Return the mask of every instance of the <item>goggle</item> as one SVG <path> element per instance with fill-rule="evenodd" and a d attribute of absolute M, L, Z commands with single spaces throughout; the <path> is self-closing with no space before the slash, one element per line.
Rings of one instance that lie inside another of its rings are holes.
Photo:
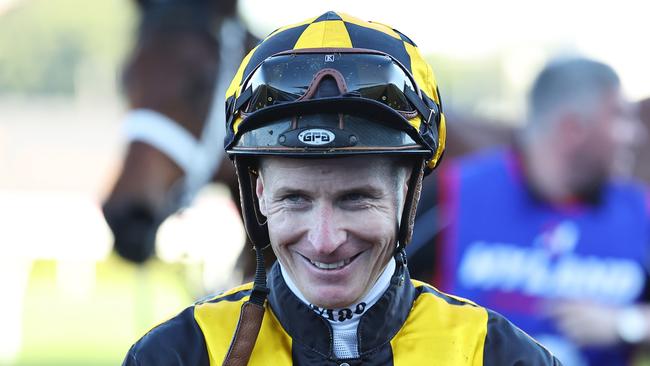
<path fill-rule="evenodd" d="M 312 50 L 296 50 L 279 53 L 268 58 L 254 69 L 242 85 L 242 93 L 237 99 L 235 109 L 240 111 L 245 115 L 272 106 L 310 98 L 310 88 L 319 74 L 326 70 L 333 70 L 338 79 L 337 83 L 342 93 L 335 96 L 366 98 L 380 102 L 399 112 L 408 119 L 415 117 L 418 111 L 411 101 L 415 98 L 422 101 L 422 95 L 410 72 L 398 61 L 386 54 L 371 50 L 357 50 L 351 51 L 343 49 L 331 50 L 314 49 Z"/>

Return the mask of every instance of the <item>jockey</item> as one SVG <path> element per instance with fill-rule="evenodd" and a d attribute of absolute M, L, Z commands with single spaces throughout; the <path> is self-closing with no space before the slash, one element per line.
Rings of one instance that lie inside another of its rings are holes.
<path fill-rule="evenodd" d="M 364 21 L 341 13 L 331 12 L 274 31 L 245 57 L 227 92 L 227 134 L 224 147 L 234 162 L 238 174 L 246 230 L 255 247 L 259 268 L 254 282 L 198 302 L 148 333 L 129 350 L 124 365 L 420 365 L 559 365 L 558 361 L 543 347 L 498 314 L 463 299 L 448 295 L 409 277 L 404 250 L 411 237 L 413 218 L 423 177 L 438 165 L 445 146 L 445 120 L 434 75 L 411 39 L 386 25 Z M 269 245 L 278 258 L 267 281 L 262 252 Z"/>

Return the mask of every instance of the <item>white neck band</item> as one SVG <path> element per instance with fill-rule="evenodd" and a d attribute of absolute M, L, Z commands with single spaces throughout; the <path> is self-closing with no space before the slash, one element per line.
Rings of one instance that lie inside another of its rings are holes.
<path fill-rule="evenodd" d="M 354 358 L 358 357 L 357 330 L 360 318 L 370 308 L 374 305 L 389 287 L 391 278 L 395 271 L 396 265 L 394 259 L 391 259 L 371 289 L 355 304 L 351 304 L 350 307 L 341 309 L 326 309 L 320 308 L 310 303 L 298 288 L 289 275 L 280 263 L 281 273 L 289 289 L 304 303 L 319 315 L 328 320 L 333 330 L 333 348 L 335 355 L 339 358 Z"/>

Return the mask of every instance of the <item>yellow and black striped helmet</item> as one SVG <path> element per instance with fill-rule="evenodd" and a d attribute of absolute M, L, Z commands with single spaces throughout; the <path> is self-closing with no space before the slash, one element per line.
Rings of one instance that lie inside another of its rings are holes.
<path fill-rule="evenodd" d="M 424 60 L 413 41 L 398 31 L 382 24 L 364 21 L 342 13 L 330 11 L 320 16 L 277 29 L 268 36 L 244 58 L 226 93 L 227 133 L 224 146 L 230 155 L 278 155 L 313 156 L 383 153 L 409 154 L 421 156 L 428 171 L 432 170 L 439 162 L 445 147 L 445 120 L 435 79 L 431 68 Z"/>

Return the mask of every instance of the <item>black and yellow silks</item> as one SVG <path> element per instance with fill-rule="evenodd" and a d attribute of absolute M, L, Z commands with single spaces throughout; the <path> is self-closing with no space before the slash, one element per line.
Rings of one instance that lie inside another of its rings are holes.
<path fill-rule="evenodd" d="M 269 281 L 270 292 L 262 327 L 249 362 L 250 366 L 273 365 L 281 366 L 290 365 L 318 366 L 323 365 L 394 365 L 398 366 L 427 365 L 461 366 L 468 365 L 513 366 L 560 365 L 558 361 L 544 348 L 501 316 L 466 300 L 444 294 L 427 284 L 409 279 L 408 272 L 399 265 L 386 293 L 361 317 L 358 333 L 360 358 L 337 360 L 332 349 L 330 324 L 297 298 L 285 284 L 277 264 L 272 269 Z M 195 366 L 220 365 L 227 351 L 238 320 L 241 305 L 250 295 L 252 284 L 246 284 L 188 308 L 176 317 L 153 329 L 130 349 L 123 366 L 174 365 Z"/>

